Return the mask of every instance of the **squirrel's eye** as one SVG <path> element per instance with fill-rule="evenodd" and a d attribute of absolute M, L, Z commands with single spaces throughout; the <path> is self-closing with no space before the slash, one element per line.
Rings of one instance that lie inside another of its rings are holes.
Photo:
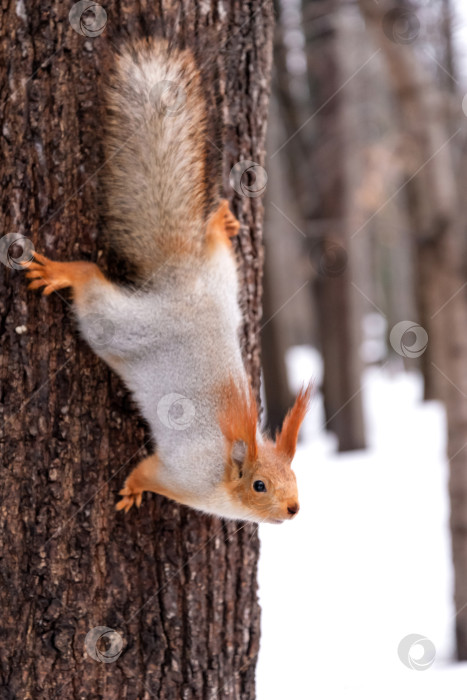
<path fill-rule="evenodd" d="M 264 492 L 267 490 L 265 485 L 263 481 L 259 480 L 257 480 L 253 483 L 253 487 L 255 491 L 260 492 Z"/>

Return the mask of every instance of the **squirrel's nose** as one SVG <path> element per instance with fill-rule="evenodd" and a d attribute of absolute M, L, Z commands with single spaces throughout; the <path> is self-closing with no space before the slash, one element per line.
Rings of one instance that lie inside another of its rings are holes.
<path fill-rule="evenodd" d="M 287 509 L 288 514 L 292 516 L 296 515 L 297 514 L 299 510 L 299 506 L 298 502 L 295 502 L 288 504 Z"/>

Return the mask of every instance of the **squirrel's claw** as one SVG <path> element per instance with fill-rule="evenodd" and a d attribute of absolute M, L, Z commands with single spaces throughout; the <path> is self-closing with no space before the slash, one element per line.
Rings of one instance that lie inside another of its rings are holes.
<path fill-rule="evenodd" d="M 124 509 L 126 514 L 128 512 L 133 505 L 134 501 L 133 497 L 128 497 L 124 496 L 116 505 L 115 507 L 117 511 Z"/>
<path fill-rule="evenodd" d="M 48 263 L 53 263 L 48 258 L 41 254 L 36 251 L 32 251 L 32 258 L 29 260 L 25 260 L 18 262 L 22 267 L 29 270 L 40 270 L 44 268 Z M 35 261 L 39 261 L 40 265 Z"/>
<path fill-rule="evenodd" d="M 141 505 L 142 501 L 142 491 L 136 492 L 132 492 L 129 487 L 124 487 L 119 493 L 122 497 L 120 501 L 116 505 L 116 510 L 125 510 L 126 514 L 131 508 L 134 504 L 138 509 Z"/>
<path fill-rule="evenodd" d="M 226 234 L 229 238 L 231 238 L 237 235 L 240 228 L 240 224 L 234 215 L 230 210 L 227 200 L 223 200 L 222 205 L 223 222 Z"/>
<path fill-rule="evenodd" d="M 35 279 L 28 285 L 28 289 L 37 289 L 41 287 L 47 285 L 47 281 L 42 278 L 38 278 L 40 279 Z"/>
<path fill-rule="evenodd" d="M 27 269 L 26 277 L 33 280 L 27 287 L 32 290 L 44 287 L 43 292 L 44 295 L 49 295 L 54 291 L 71 286 L 72 281 L 67 273 L 68 270 L 67 263 L 61 263 L 53 261 L 35 251 L 33 252 L 34 260 L 21 262 L 22 267 Z"/>

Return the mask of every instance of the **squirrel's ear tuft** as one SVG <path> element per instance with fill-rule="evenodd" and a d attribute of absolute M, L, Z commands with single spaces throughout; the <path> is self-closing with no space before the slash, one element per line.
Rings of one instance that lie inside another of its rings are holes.
<path fill-rule="evenodd" d="M 295 453 L 299 430 L 302 422 L 306 414 L 309 407 L 311 396 L 312 386 L 310 381 L 307 387 L 302 387 L 297 397 L 293 406 L 287 414 L 285 418 L 281 429 L 276 436 L 276 447 L 277 451 L 292 459 Z"/>
<path fill-rule="evenodd" d="M 230 446 L 232 460 L 236 461 L 241 449 L 243 454 L 242 464 L 246 456 L 252 463 L 257 457 L 257 444 L 256 440 L 257 420 L 257 407 L 250 384 L 248 384 L 247 391 L 238 387 L 231 377 L 221 391 L 222 409 L 219 416 L 220 427 Z"/>

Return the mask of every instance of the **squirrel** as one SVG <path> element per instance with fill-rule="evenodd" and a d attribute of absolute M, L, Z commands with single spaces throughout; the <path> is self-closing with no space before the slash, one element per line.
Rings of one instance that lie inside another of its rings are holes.
<path fill-rule="evenodd" d="M 107 122 L 105 142 L 106 172 L 104 189 L 111 249 L 134 271 L 134 288 L 111 282 L 93 262 L 56 262 L 35 251 L 32 259 L 24 264 L 31 289 L 41 289 L 45 295 L 70 286 L 80 332 L 92 348 L 124 381 L 149 426 L 156 450 L 136 466 L 125 481 L 116 508 L 127 511 L 134 505 L 141 506 L 143 491 L 151 491 L 203 512 L 237 520 L 277 523 L 293 518 L 299 509 L 296 479 L 292 467 L 299 429 L 310 403 L 311 386 L 302 388 L 274 441 L 259 429 L 257 407 L 241 355 L 237 265 L 231 241 L 241 226 L 223 199 L 213 200 L 207 186 L 207 104 L 195 58 L 188 49 L 176 49 L 164 40 L 147 40 L 122 48 L 115 57 L 115 69 L 106 91 Z"/>

